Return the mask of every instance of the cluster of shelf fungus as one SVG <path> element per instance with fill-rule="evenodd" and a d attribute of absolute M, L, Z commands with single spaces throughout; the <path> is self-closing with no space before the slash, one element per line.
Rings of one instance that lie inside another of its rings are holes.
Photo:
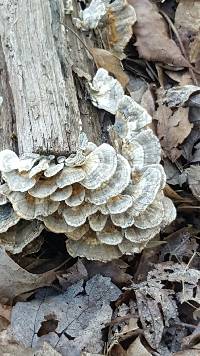
<path fill-rule="evenodd" d="M 165 174 L 160 162 L 161 151 L 159 142 L 152 130 L 148 126 L 151 122 L 151 116 L 130 97 L 125 95 L 119 82 L 108 74 L 106 70 L 99 69 L 90 86 L 91 100 L 97 107 L 108 111 L 115 115 L 115 124 L 109 129 L 110 143 L 104 143 L 97 147 L 94 143 L 88 141 L 86 135 L 81 133 L 76 153 L 67 157 L 41 156 L 37 154 L 28 154 L 19 158 L 13 151 L 7 150 L 0 152 L 0 166 L 2 181 L 0 188 L 0 244 L 12 253 L 19 253 L 28 244 L 41 234 L 42 230 L 46 229 L 50 232 L 67 235 L 66 246 L 70 256 L 79 256 L 102 261 L 107 261 L 118 258 L 122 255 L 138 253 L 156 236 L 163 227 L 169 224 L 175 219 L 176 211 L 170 199 L 164 196 L 163 189 L 165 185 Z"/>

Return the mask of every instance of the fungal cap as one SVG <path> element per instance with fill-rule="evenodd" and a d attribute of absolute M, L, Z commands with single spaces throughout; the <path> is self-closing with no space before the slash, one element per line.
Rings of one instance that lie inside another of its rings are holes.
<path fill-rule="evenodd" d="M 63 201 L 70 197 L 72 193 L 72 186 L 70 185 L 68 186 L 67 186 L 63 188 L 58 188 L 55 192 L 50 195 L 50 199 L 54 201 Z"/>
<path fill-rule="evenodd" d="M 36 183 L 36 179 L 34 178 L 30 178 L 28 174 L 29 173 L 24 172 L 20 173 L 16 170 L 13 170 L 13 171 L 6 173 L 3 174 L 3 177 L 6 182 L 7 183 L 10 190 L 13 191 L 25 192 L 32 188 Z"/>
<path fill-rule="evenodd" d="M 74 183 L 72 187 L 72 192 L 70 196 L 65 200 L 65 202 L 68 206 L 73 207 L 77 206 L 83 203 L 85 196 L 85 191 L 84 187 L 79 184 L 80 183 Z"/>
<path fill-rule="evenodd" d="M 41 198 L 39 199 L 45 198 L 49 196 L 55 192 L 57 188 L 57 185 L 56 180 L 57 182 L 57 177 L 54 177 L 54 176 L 47 179 L 39 179 L 39 180 L 32 189 L 29 189 L 28 193 L 32 196 L 36 198 Z"/>
<path fill-rule="evenodd" d="M 1 205 L 0 208 L 0 233 L 4 233 L 5 232 L 11 227 L 17 224 L 20 219 L 20 218 L 13 209 L 11 205 L 12 204 L 6 203 L 8 204 Z"/>
<path fill-rule="evenodd" d="M 117 157 L 117 165 L 116 170 L 113 176 L 107 181 L 101 185 L 98 189 L 94 190 L 88 190 L 87 193 L 87 199 L 92 203 L 97 205 L 104 204 L 106 203 L 108 199 L 121 193 L 128 185 L 130 181 L 131 168 L 128 162 L 122 155 L 118 154 Z"/>
<path fill-rule="evenodd" d="M 84 170 L 80 167 L 65 167 L 57 179 L 57 184 L 59 188 L 63 188 L 67 186 L 81 181 L 85 178 L 85 174 Z"/>
<path fill-rule="evenodd" d="M 105 143 L 98 147 L 92 152 L 87 156 L 85 163 L 83 167 L 86 173 L 86 177 L 82 180 L 81 184 L 88 189 L 96 189 L 100 187 L 102 183 L 109 180 L 114 174 L 116 170 L 117 166 L 117 156 L 116 152 L 113 147 Z"/>
<path fill-rule="evenodd" d="M 0 152 L 0 171 L 4 173 L 4 172 L 7 173 L 12 171 L 18 169 L 18 166 L 20 161 L 18 157 L 15 152 L 7 149 Z"/>
<path fill-rule="evenodd" d="M 49 167 L 44 171 L 44 176 L 46 177 L 50 177 L 54 176 L 62 170 L 64 166 L 64 163 L 59 163 L 57 164 L 51 163 Z"/>

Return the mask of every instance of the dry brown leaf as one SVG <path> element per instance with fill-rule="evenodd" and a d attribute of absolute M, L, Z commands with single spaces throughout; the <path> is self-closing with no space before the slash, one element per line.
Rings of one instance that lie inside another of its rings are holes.
<path fill-rule="evenodd" d="M 6 330 L 8 326 L 10 323 L 11 313 L 12 307 L 8 305 L 0 304 L 0 333 L 2 330 Z"/>
<path fill-rule="evenodd" d="M 129 79 L 126 73 L 124 72 L 120 59 L 108 51 L 103 49 L 97 48 L 91 48 L 90 50 L 93 56 L 97 68 L 102 68 L 106 69 L 109 73 L 113 74 L 116 78 L 121 84 L 125 88 L 128 83 Z"/>
<path fill-rule="evenodd" d="M 139 337 L 137 337 L 134 342 L 130 345 L 127 351 L 127 356 L 151 356 L 151 352 L 150 354 L 147 350 L 142 344 Z"/>
<path fill-rule="evenodd" d="M 129 285 L 132 280 L 132 276 L 126 272 L 127 269 L 129 265 L 123 261 L 121 260 L 114 261 L 116 260 L 107 263 L 104 263 L 96 261 L 89 261 L 85 262 L 85 267 L 88 273 L 89 277 L 90 278 L 97 274 L 100 274 L 105 277 L 110 277 L 113 283 L 117 284 L 118 285 Z"/>
<path fill-rule="evenodd" d="M 25 302 L 19 302 L 12 308 L 11 324 L 9 328 L 10 335 L 18 342 L 25 347 L 39 347 L 44 340 L 50 343 L 50 345 L 63 355 L 80 355 L 82 351 L 96 354 L 102 353 L 104 344 L 101 331 L 111 319 L 113 311 L 110 305 L 111 301 L 115 301 L 121 293 L 120 289 L 115 286 L 108 278 L 97 275 L 86 282 L 80 281 L 72 285 L 62 295 L 58 293 L 46 288 L 41 289 L 31 301 Z"/>
<path fill-rule="evenodd" d="M 175 24 L 178 30 L 180 31 L 185 30 L 188 32 L 193 33 L 191 32 L 196 33 L 199 31 L 200 25 L 200 1 L 198 0 L 180 0 L 176 11 L 175 18 Z"/>
<path fill-rule="evenodd" d="M 0 267 L 1 271 L 0 280 L 0 299 L 7 300 L 11 300 L 17 296 L 21 294 L 38 288 L 44 286 L 50 285 L 56 277 L 55 272 L 51 271 L 43 274 L 33 274 L 28 272 L 22 268 L 16 263 L 6 254 L 5 250 L 1 246 L 0 251 Z"/>
<path fill-rule="evenodd" d="M 61 354 L 59 353 L 54 349 L 46 342 L 44 342 L 42 346 L 39 349 L 35 350 L 34 350 L 30 348 L 24 348 L 24 347 L 17 344 L 0 345 L 0 355 L 3 356 L 61 356 Z"/>
<path fill-rule="evenodd" d="M 195 63 L 200 62 L 200 31 L 196 36 L 193 42 L 191 43 L 190 48 L 190 59 L 191 63 Z"/>
<path fill-rule="evenodd" d="M 154 117 L 158 122 L 157 127 L 157 131 L 159 139 L 160 139 L 161 145 L 166 155 L 174 162 L 178 158 L 179 158 L 181 154 L 181 150 L 178 149 L 178 145 L 182 143 L 189 134 L 193 126 L 189 121 L 188 116 L 189 108 L 178 108 L 174 113 L 168 106 L 160 105 L 155 113 Z"/>
<path fill-rule="evenodd" d="M 173 352 L 173 356 L 199 356 L 200 354 L 200 348 L 195 350 L 194 348 L 192 349 L 181 351 L 174 353 Z"/>
<path fill-rule="evenodd" d="M 200 200 L 200 167 L 197 165 L 192 165 L 187 169 L 188 175 L 188 183 L 193 195 L 199 200 Z"/>
<path fill-rule="evenodd" d="M 137 21 L 133 27 L 133 31 L 135 35 L 137 40 L 135 44 L 141 57 L 147 60 L 165 63 L 167 64 L 184 67 L 188 67 L 188 63 L 181 53 L 181 51 L 173 40 L 169 38 L 167 27 L 165 21 L 159 13 L 156 5 L 151 3 L 149 0 L 128 0 L 130 4 L 134 6 L 135 12 L 136 10 Z"/>
<path fill-rule="evenodd" d="M 165 195 L 174 201 L 179 202 L 189 203 L 193 203 L 193 200 L 185 197 L 182 197 L 167 184 L 166 183 L 164 190 Z"/>

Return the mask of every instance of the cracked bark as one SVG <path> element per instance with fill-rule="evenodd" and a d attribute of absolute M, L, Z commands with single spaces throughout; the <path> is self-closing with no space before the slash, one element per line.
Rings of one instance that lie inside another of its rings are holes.
<path fill-rule="evenodd" d="M 64 7 L 63 0 L 5 0 L 0 2 L 0 31 L 2 47 L 0 47 L 0 94 L 3 98 L 0 120 L 1 149 L 10 148 L 16 150 L 15 137 L 17 137 L 17 145 L 20 154 L 31 152 L 62 154 L 66 154 L 75 150 L 78 136 L 82 126 L 89 139 L 96 143 L 100 142 L 101 132 L 97 110 L 93 107 L 88 99 L 86 77 L 93 75 L 94 65 L 86 49 L 70 29 L 74 29 L 70 16 L 64 16 Z M 77 15 L 77 3 L 74 2 L 75 12 L 73 16 Z M 77 33 L 84 40 L 85 34 Z"/>

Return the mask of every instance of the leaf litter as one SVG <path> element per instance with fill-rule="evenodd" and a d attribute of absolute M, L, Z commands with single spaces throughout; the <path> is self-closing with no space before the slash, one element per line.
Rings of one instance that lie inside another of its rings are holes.
<path fill-rule="evenodd" d="M 162 162 L 168 183 L 165 187 L 165 195 L 174 201 L 178 212 L 176 220 L 169 226 L 161 231 L 142 252 L 128 255 L 107 263 L 89 261 L 84 258 L 75 259 L 67 255 L 65 247 L 66 236 L 53 234 L 39 222 L 36 230 L 32 221 L 33 230 L 29 232 L 25 222 L 17 228 L 12 227 L 2 234 L 0 242 L 0 264 L 1 268 L 0 289 L 0 354 L 4 356 L 18 355 L 71 356 L 173 356 L 199 355 L 200 345 L 199 317 L 200 297 L 200 249 L 199 245 L 200 237 L 199 208 L 200 192 L 200 120 L 200 49 L 199 20 L 200 2 L 196 0 L 165 1 L 135 0 L 115 0 L 111 2 L 104 0 L 91 0 L 76 18 L 70 1 L 66 3 L 66 15 L 84 35 L 84 39 L 95 67 L 104 71 L 103 91 L 96 102 L 96 93 L 99 88 L 99 79 L 91 84 L 92 73 L 87 75 L 91 94 L 90 99 L 107 121 L 111 122 L 116 111 L 124 90 L 154 118 L 151 128 L 159 139 L 162 147 Z M 5 204 L 6 200 L 1 186 L 0 196 L 1 204 Z M 76 68 L 77 73 L 82 81 L 81 68 Z M 113 77 L 109 82 L 107 72 Z M 106 112 L 109 107 L 111 119 Z"/>

